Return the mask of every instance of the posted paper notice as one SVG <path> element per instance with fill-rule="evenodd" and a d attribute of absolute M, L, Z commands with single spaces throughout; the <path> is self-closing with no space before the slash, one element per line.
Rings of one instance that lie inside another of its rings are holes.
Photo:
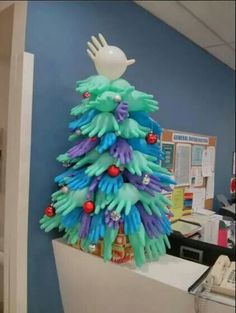
<path fill-rule="evenodd" d="M 176 146 L 176 154 L 175 173 L 175 178 L 178 186 L 179 185 L 190 185 L 191 183 L 191 145 L 189 144 L 184 144 L 178 143 Z"/>

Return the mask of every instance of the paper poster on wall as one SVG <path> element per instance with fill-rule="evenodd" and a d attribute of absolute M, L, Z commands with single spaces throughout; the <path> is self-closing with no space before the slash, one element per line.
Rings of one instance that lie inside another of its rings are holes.
<path fill-rule="evenodd" d="M 203 185 L 203 184 L 202 167 L 200 166 L 196 167 L 192 167 L 191 170 L 191 185 L 195 187 L 199 187 Z"/>
<path fill-rule="evenodd" d="M 205 207 L 205 203 L 206 189 L 204 188 L 191 188 L 191 190 L 193 193 L 193 200 L 192 205 L 194 212 L 197 212 L 199 210 L 203 210 Z"/>
<path fill-rule="evenodd" d="M 202 164 L 202 156 L 204 148 L 203 146 L 195 145 L 193 145 L 192 148 L 192 166 L 201 166 Z"/>
<path fill-rule="evenodd" d="M 208 177 L 212 175 L 212 163 L 211 154 L 210 154 L 208 149 L 206 149 L 203 151 L 202 158 L 202 176 L 204 177 Z"/>
<path fill-rule="evenodd" d="M 177 185 L 190 185 L 191 183 L 191 145 L 189 144 L 185 144 L 177 143 L 176 146 L 175 175 L 175 180 L 176 178 Z"/>
<path fill-rule="evenodd" d="M 174 142 L 190 143 L 193 144 L 208 145 L 209 143 L 209 138 L 207 137 L 193 134 L 189 134 L 183 133 L 174 132 L 172 136 L 173 143 Z"/>
<path fill-rule="evenodd" d="M 164 159 L 162 161 L 162 166 L 167 169 L 169 170 L 173 170 L 174 164 L 174 144 L 170 143 L 162 143 L 162 150 L 164 153 Z"/>
<path fill-rule="evenodd" d="M 208 147 L 207 148 L 207 152 L 209 155 L 209 159 L 210 163 L 211 171 L 214 172 L 215 164 L 215 148 L 214 146 L 210 146 Z"/>
<path fill-rule="evenodd" d="M 172 193 L 171 199 L 173 203 L 172 211 L 173 215 L 173 216 L 171 219 L 171 221 L 175 220 L 180 219 L 183 213 L 184 199 L 184 188 L 175 188 Z"/>
<path fill-rule="evenodd" d="M 206 199 L 213 199 L 214 197 L 214 181 L 215 177 L 213 176 L 215 176 L 213 172 L 212 176 L 210 176 L 207 178 L 206 189 Z"/>

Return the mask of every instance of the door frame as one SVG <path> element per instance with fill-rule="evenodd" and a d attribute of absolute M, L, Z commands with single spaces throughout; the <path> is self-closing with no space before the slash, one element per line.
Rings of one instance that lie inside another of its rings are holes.
<path fill-rule="evenodd" d="M 29 182 L 30 170 L 31 132 L 32 108 L 33 72 L 33 55 L 24 52 L 25 48 L 26 15 L 27 13 L 27 1 L 5 1 L 0 3 L 0 11 L 7 8 L 10 5 L 14 7 L 12 41 L 10 61 L 10 74 L 6 139 L 6 156 L 5 179 L 5 207 L 4 236 L 4 313 L 27 313 L 27 267 L 28 229 Z"/>

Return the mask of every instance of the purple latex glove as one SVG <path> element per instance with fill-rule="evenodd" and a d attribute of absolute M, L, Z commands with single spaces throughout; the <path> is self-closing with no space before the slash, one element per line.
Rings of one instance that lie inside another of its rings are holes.
<path fill-rule="evenodd" d="M 119 160 L 120 160 L 121 164 L 125 164 L 129 162 L 132 158 L 132 154 L 133 150 L 131 146 L 123 139 L 118 139 L 116 143 L 110 148 L 110 154 L 115 158 Z"/>
<path fill-rule="evenodd" d="M 98 139 L 95 140 L 94 138 L 86 138 L 81 141 L 75 146 L 68 151 L 68 155 L 71 157 L 76 157 L 81 156 L 85 154 L 91 150 L 95 147 L 96 147 L 98 143 Z"/>
<path fill-rule="evenodd" d="M 128 103 L 126 102 L 121 102 L 116 108 L 115 113 L 115 117 L 118 122 L 120 122 L 127 118 L 128 116 Z"/>
<path fill-rule="evenodd" d="M 118 229 L 120 225 L 122 222 L 122 220 L 120 214 L 114 211 L 112 211 L 106 210 L 105 213 L 105 223 L 109 228 L 114 227 L 112 228 Z"/>
<path fill-rule="evenodd" d="M 151 175 L 144 174 L 141 176 L 136 175 L 132 174 L 127 170 L 124 171 L 124 175 L 128 180 L 131 184 L 132 184 L 138 189 L 146 192 L 153 196 L 155 195 L 155 192 L 161 192 L 161 184 L 160 182 L 155 176 Z"/>
<path fill-rule="evenodd" d="M 161 189 L 166 191 L 167 192 L 172 192 L 173 190 L 170 186 L 162 184 L 160 184 L 160 187 Z"/>
<path fill-rule="evenodd" d="M 85 213 L 84 213 L 81 220 L 81 225 L 79 233 L 79 236 L 81 239 L 87 237 L 87 236 L 89 233 L 90 224 L 91 220 L 91 216 L 89 214 Z"/>
<path fill-rule="evenodd" d="M 98 175 L 100 176 L 95 177 L 92 181 L 90 186 L 89 187 L 88 191 L 89 191 L 86 197 L 87 199 L 88 200 L 94 198 L 94 194 L 98 186 L 99 182 L 101 179 L 102 175 Z"/>
<path fill-rule="evenodd" d="M 140 203 L 136 203 L 136 207 L 138 208 L 141 218 L 143 224 L 149 238 L 152 238 L 157 237 L 163 233 L 162 229 L 164 228 L 160 227 L 160 223 L 157 216 L 153 215 L 149 215 L 145 210 L 142 204 Z"/>

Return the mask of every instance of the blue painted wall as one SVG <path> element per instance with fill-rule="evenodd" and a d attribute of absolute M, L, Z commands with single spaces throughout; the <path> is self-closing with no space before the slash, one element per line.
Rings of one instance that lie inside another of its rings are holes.
<path fill-rule="evenodd" d="M 70 119 L 69 112 L 71 107 L 80 101 L 80 97 L 74 93 L 75 81 L 95 73 L 94 67 L 86 53 L 85 45 L 91 35 L 102 32 L 110 43 L 122 47 L 129 58 L 135 58 L 137 63 L 129 68 L 125 76 L 138 89 L 154 94 L 160 102 L 160 110 L 157 116 L 163 127 L 218 136 L 218 143 L 216 161 L 216 193 L 222 192 L 227 195 L 231 171 L 231 156 L 234 149 L 234 72 L 171 28 L 131 2 L 33 2 L 29 2 L 27 26 L 26 51 L 35 54 L 32 137 L 29 230 L 29 282 L 28 287 L 29 313 L 59 313 L 63 312 L 60 298 L 52 249 L 51 240 L 57 233 L 47 235 L 40 231 L 38 222 L 43 212 L 43 208 L 48 205 L 51 193 L 55 189 L 53 178 L 62 168 L 54 161 L 57 155 L 66 151 L 68 147 L 67 138 L 68 134 L 67 125 Z"/>

